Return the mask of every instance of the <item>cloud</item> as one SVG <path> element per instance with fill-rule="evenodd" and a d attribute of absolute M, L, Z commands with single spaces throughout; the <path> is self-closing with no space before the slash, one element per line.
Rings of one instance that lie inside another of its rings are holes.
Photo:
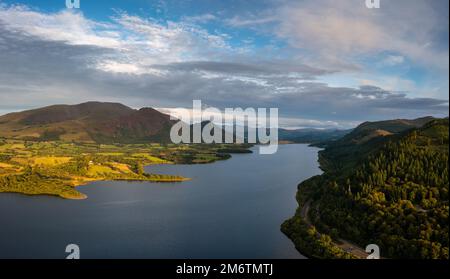
<path fill-rule="evenodd" d="M 121 102 L 134 107 L 148 106 L 165 108 L 191 107 L 194 98 L 218 108 L 233 107 L 278 107 L 285 125 L 294 126 L 345 127 L 367 120 L 398 118 L 410 118 L 425 115 L 448 116 L 448 101 L 432 98 L 411 98 L 406 93 L 373 86 L 354 88 L 350 86 L 332 86 L 320 81 L 337 70 L 307 65 L 295 56 L 281 57 L 243 55 L 229 41 L 228 36 L 218 35 L 189 22 L 164 22 L 118 12 L 108 24 L 87 19 L 82 13 L 65 11 L 56 13 L 44 13 L 31 10 L 25 7 L 10 7 L 0 6 L 0 92 L 1 100 L 0 111 L 23 109 L 58 103 L 76 103 L 93 100 Z"/>
<path fill-rule="evenodd" d="M 121 48 L 120 35 L 111 25 L 93 21 L 86 19 L 81 12 L 76 12 L 76 9 L 64 10 L 60 12 L 51 14 L 47 14 L 34 11 L 25 6 L 19 5 L 14 6 L 0 6 L 0 18 L 4 29 L 11 30 L 38 37 L 46 40 L 59 41 L 63 41 L 69 44 L 78 45 L 86 45 L 111 48 Z"/>
<path fill-rule="evenodd" d="M 403 56 L 399 55 L 389 55 L 379 63 L 382 66 L 388 66 L 390 67 L 399 65 L 404 63 L 405 62 L 405 58 Z"/>
<path fill-rule="evenodd" d="M 360 123 L 351 121 L 344 122 L 328 121 L 323 121 L 311 119 L 302 119 L 297 117 L 293 118 L 285 117 L 281 117 L 279 120 L 279 126 L 282 127 L 292 129 L 308 128 L 331 129 L 344 129 L 357 126 Z M 190 119 L 191 123 L 198 123 L 205 120 L 202 116 L 202 112 L 198 110 L 181 108 L 157 108 L 158 111 L 172 116 L 179 119 Z M 235 121 L 239 125 L 247 125 L 255 127 L 257 120 L 255 117 L 250 117 L 242 115 L 227 115 L 223 109 L 219 112 L 215 113 L 209 111 L 208 115 L 213 115 L 215 120 L 220 119 L 224 122 L 229 121 Z M 216 122 L 217 125 L 221 125 L 221 122 Z"/>
<path fill-rule="evenodd" d="M 448 16 L 440 14 L 440 7 L 436 7 L 425 0 L 409 0 L 383 1 L 381 9 L 366 9 L 364 1 L 359 0 L 339 1 L 326 0 L 320 1 L 307 0 L 300 2 L 295 2 L 282 6 L 277 10 L 279 22 L 274 32 L 279 36 L 288 40 L 293 47 L 310 50 L 317 51 L 325 58 L 334 59 L 338 57 L 354 58 L 358 55 L 388 51 L 396 52 L 417 62 L 425 65 L 448 70 L 448 49 L 442 49 L 435 45 L 436 33 L 443 32 L 448 24 Z"/>
<path fill-rule="evenodd" d="M 278 21 L 278 18 L 274 16 L 254 16 L 254 15 L 250 17 L 251 18 L 245 17 L 235 16 L 235 17 L 225 20 L 225 23 L 230 26 L 235 27 L 245 27 L 252 26 L 263 25 L 276 22 Z"/>
<path fill-rule="evenodd" d="M 96 57 L 94 66 L 105 71 L 137 73 L 152 73 L 151 65 L 159 63 L 179 62 L 188 59 L 199 59 L 206 54 L 210 57 L 220 56 L 227 51 L 233 51 L 232 47 L 226 42 L 224 35 L 211 34 L 206 30 L 190 22 L 161 22 L 151 19 L 145 19 L 118 11 L 112 18 L 112 22 L 105 23 L 89 20 L 80 12 L 74 9 L 66 10 L 55 13 L 42 13 L 32 10 L 25 6 L 0 6 L 0 21 L 3 25 L 3 29 L 17 32 L 49 41 L 60 41 L 70 45 L 84 45 L 105 48 L 115 51 L 110 53 L 108 57 Z"/>
<path fill-rule="evenodd" d="M 332 71 L 311 67 L 307 65 L 298 63 L 293 63 L 289 61 L 278 61 L 262 61 L 254 62 L 250 61 L 244 62 L 232 62 L 210 61 L 193 61 L 165 64 L 167 65 L 154 65 L 155 68 L 164 69 L 169 69 L 173 71 L 193 71 L 213 73 L 215 74 L 232 75 L 260 76 L 268 78 L 282 75 L 289 76 L 287 75 L 294 76 L 299 79 L 313 79 L 317 76 L 333 73 Z"/>
<path fill-rule="evenodd" d="M 449 56 L 448 45 L 442 48 L 441 35 L 448 33 L 448 1 L 420 0 L 407 0 L 383 1 L 381 9 L 367 9 L 364 0 L 349 0 L 345 1 L 325 0 L 305 0 L 303 1 L 275 1 L 274 5 L 267 10 L 254 14 L 236 15 L 224 21 L 228 26 L 254 29 L 266 34 L 271 33 L 288 42 L 291 47 L 307 52 L 317 62 L 336 68 L 345 66 L 349 69 L 357 70 L 361 55 L 375 55 L 380 53 L 391 52 L 396 54 L 386 59 L 398 59 L 386 62 L 398 63 L 401 56 L 427 67 L 431 67 L 448 72 L 449 67 L 448 60 Z"/>
<path fill-rule="evenodd" d="M 202 24 L 219 19 L 213 14 L 207 13 L 203 14 L 194 16 L 187 16 L 183 18 L 185 21 L 190 22 Z"/>

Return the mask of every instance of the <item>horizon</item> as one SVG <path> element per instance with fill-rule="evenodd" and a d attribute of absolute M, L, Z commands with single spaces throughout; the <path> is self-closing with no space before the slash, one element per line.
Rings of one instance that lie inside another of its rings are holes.
<path fill-rule="evenodd" d="M 19 113 L 31 110 L 39 109 L 47 107 L 56 106 L 74 106 L 89 103 L 115 104 L 123 105 L 132 109 L 137 110 L 148 108 L 156 110 L 161 113 L 169 116 L 173 116 L 178 113 L 179 114 L 180 112 L 173 108 L 159 108 L 146 106 L 142 107 L 133 107 L 123 103 L 117 102 L 112 102 L 92 101 L 85 101 L 87 102 L 68 104 L 52 104 L 47 106 L 41 107 L 36 107 L 18 111 L 14 111 L 8 112 L 4 114 L 0 114 L 0 117 L 4 116 L 11 113 Z M 375 121 L 365 121 L 360 123 L 355 126 L 351 127 L 314 127 L 284 127 L 280 125 L 277 129 L 282 129 L 291 131 L 296 130 L 331 130 L 341 131 L 352 130 L 356 128 L 362 124 L 366 122 L 374 122 L 394 120 L 413 120 L 432 117 L 437 119 L 441 118 L 447 118 L 450 116 L 436 117 L 429 115 L 425 115 L 414 118 L 400 118 L 386 119 L 382 119 Z M 197 124 L 204 121 L 201 120 L 200 116 L 196 116 L 198 117 L 193 117 L 193 124 Z M 235 121 L 234 125 L 241 126 L 249 126 L 247 125 L 238 124 L 239 121 Z M 221 125 L 221 124 L 213 121 L 214 125 Z M 228 126 L 226 124 L 222 124 L 224 126 Z M 182 109 L 187 109 L 186 107 Z"/>

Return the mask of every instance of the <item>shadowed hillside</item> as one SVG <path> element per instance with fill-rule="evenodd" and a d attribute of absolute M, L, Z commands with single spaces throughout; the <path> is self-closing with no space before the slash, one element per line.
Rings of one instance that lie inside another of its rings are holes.
<path fill-rule="evenodd" d="M 76 105 L 57 105 L 26 111 L 8 114 L 0 117 L 0 137 L 30 140 L 56 140 L 105 143 L 118 142 L 127 143 L 148 141 L 161 142 L 168 142 L 170 129 L 174 122 L 170 120 L 170 117 L 151 108 L 133 109 L 121 104 L 115 103 L 89 102 Z"/>
<path fill-rule="evenodd" d="M 322 258 L 343 258 L 356 255 L 352 252 L 363 249 L 372 242 L 380 247 L 382 257 L 393 258 L 449 259 L 448 222 L 449 212 L 448 147 L 449 120 L 425 118 L 419 120 L 364 123 L 342 139 L 330 145 L 320 153 L 320 159 L 324 174 L 309 179 L 299 185 L 297 197 L 300 206 L 294 217 L 284 223 L 282 229 L 294 242 L 299 250 L 313 257 Z M 363 141 L 360 140 L 363 133 L 382 130 L 388 132 Z M 343 243 L 354 243 L 355 250 L 343 250 Z"/>

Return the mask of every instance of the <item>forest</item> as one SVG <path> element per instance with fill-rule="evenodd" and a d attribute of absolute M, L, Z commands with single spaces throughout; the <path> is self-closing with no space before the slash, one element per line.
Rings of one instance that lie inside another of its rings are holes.
<path fill-rule="evenodd" d="M 294 242 L 300 251 L 317 258 L 347 258 L 347 252 L 337 247 L 341 239 L 348 240 L 364 248 L 369 244 L 378 244 L 383 258 L 449 259 L 449 218 L 448 139 L 448 119 L 438 119 L 429 122 L 422 127 L 368 142 L 362 145 L 352 144 L 354 154 L 360 154 L 344 161 L 340 146 L 331 146 L 320 152 L 323 174 L 312 178 L 300 184 L 297 199 L 300 206 L 295 216 L 284 223 L 282 229 Z M 302 216 L 301 210 L 307 202 L 310 209 L 307 216 Z M 358 148 L 365 152 L 357 152 Z"/>

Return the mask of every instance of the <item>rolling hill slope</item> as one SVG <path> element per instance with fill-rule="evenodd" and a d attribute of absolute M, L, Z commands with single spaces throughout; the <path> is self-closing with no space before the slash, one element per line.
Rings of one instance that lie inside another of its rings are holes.
<path fill-rule="evenodd" d="M 346 240 L 363 248 L 372 243 L 380 247 L 382 257 L 393 258 L 449 259 L 448 223 L 449 203 L 448 157 L 449 153 L 449 119 L 421 120 L 409 122 L 423 125 L 404 130 L 397 127 L 393 130 L 385 126 L 386 122 L 370 124 L 370 131 L 390 129 L 390 135 L 381 135 L 363 142 L 356 140 L 368 125 L 364 124 L 347 136 L 331 145 L 321 152 L 321 166 L 324 170 L 324 174 L 310 178 L 299 185 L 297 196 L 300 207 L 294 217 L 284 223 L 282 229 L 294 242 L 299 250 L 317 258 L 338 258 L 347 257 L 350 251 L 344 251 L 338 247 L 341 240 Z M 310 209 L 307 218 L 301 214 L 306 205 Z"/>
<path fill-rule="evenodd" d="M 412 120 L 401 119 L 371 122 L 367 122 L 363 123 L 341 138 L 335 141 L 330 141 L 321 143 L 321 145 L 327 148 L 319 153 L 319 160 L 321 164 L 321 168 L 329 172 L 343 173 L 354 168 L 359 162 L 361 158 L 378 150 L 383 144 L 389 140 L 400 137 L 405 133 L 413 129 L 422 127 L 426 124 L 436 120 L 434 117 L 424 117 Z"/>
<path fill-rule="evenodd" d="M 87 142 L 107 143 L 114 142 L 128 143 L 146 141 L 167 142 L 169 138 L 169 131 L 174 122 L 170 120 L 170 117 L 151 108 L 133 109 L 121 104 L 115 103 L 88 102 L 76 105 L 57 105 L 0 116 L 0 137 L 34 140 L 57 140 Z"/>

